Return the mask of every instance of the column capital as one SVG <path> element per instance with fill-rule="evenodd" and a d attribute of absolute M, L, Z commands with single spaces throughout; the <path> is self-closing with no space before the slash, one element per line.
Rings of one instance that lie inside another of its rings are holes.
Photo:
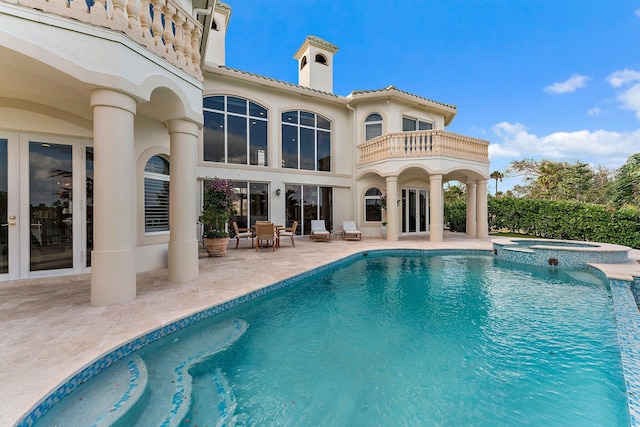
<path fill-rule="evenodd" d="M 90 104 L 92 108 L 98 106 L 105 106 L 123 109 L 135 115 L 136 113 L 136 102 L 134 98 L 124 93 L 108 89 L 95 89 L 91 91 L 90 100 Z"/>
<path fill-rule="evenodd" d="M 433 174 L 429 175 L 429 180 L 442 180 L 443 176 L 442 174 Z"/>
<path fill-rule="evenodd" d="M 398 176 L 389 176 L 385 177 L 386 182 L 397 182 L 398 180 Z"/>
<path fill-rule="evenodd" d="M 171 119 L 167 121 L 168 134 L 177 133 L 182 133 L 191 135 L 197 137 L 199 136 L 199 132 L 200 126 L 196 123 L 192 121 L 183 119 Z"/>

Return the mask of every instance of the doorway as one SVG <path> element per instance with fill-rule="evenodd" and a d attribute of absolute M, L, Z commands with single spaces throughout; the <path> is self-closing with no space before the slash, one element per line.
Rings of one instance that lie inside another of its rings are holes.
<path fill-rule="evenodd" d="M 402 234 L 424 233 L 428 232 L 429 221 L 428 210 L 428 190 L 424 189 L 402 189 Z"/>
<path fill-rule="evenodd" d="M 0 280 L 8 280 L 47 276 L 83 273 L 89 271 L 90 263 L 89 253 L 92 248 L 92 206 L 93 150 L 87 140 L 7 132 L 0 131 Z"/>

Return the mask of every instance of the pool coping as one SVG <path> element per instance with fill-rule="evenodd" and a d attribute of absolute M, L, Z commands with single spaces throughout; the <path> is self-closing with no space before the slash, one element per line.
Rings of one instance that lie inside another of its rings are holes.
<path fill-rule="evenodd" d="M 372 253 L 400 255 L 413 255 L 424 253 L 431 255 L 491 255 L 493 250 L 477 249 L 424 249 L 407 248 L 403 249 L 366 249 L 271 284 L 186 316 L 148 332 L 141 334 L 91 361 L 61 382 L 29 409 L 13 426 L 27 427 L 32 425 L 53 406 L 83 383 L 118 361 L 128 356 L 135 351 L 165 336 L 236 306 L 256 299 L 279 289 L 287 287 L 305 279 Z M 596 266 L 590 266 L 609 280 L 613 297 L 615 287 L 617 296 L 614 300 L 614 310 L 616 319 L 619 343 L 625 381 L 631 427 L 640 427 L 640 315 L 630 286 L 632 282 L 622 279 L 608 278 L 606 274 Z M 640 277 L 635 279 L 640 287 Z M 617 301 L 621 302 L 619 311 Z M 621 330 L 626 334 L 621 337 Z"/>

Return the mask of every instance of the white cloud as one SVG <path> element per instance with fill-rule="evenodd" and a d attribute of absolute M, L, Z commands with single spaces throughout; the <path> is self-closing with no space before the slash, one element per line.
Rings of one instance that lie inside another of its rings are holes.
<path fill-rule="evenodd" d="M 637 9 L 635 12 L 636 16 L 640 17 L 640 9 Z"/>
<path fill-rule="evenodd" d="M 621 88 L 622 90 L 617 93 L 617 98 L 621 103 L 623 108 L 634 111 L 637 117 L 640 119 L 640 72 L 632 70 L 626 69 L 622 71 L 616 71 L 607 78 L 608 82 L 615 88 Z"/>
<path fill-rule="evenodd" d="M 563 82 L 558 82 L 544 88 L 545 92 L 553 94 L 561 94 L 573 92 L 579 88 L 585 87 L 587 82 L 590 78 L 587 76 L 575 74 L 567 80 Z"/>
<path fill-rule="evenodd" d="M 612 168 L 616 168 L 622 165 L 630 155 L 637 151 L 638 141 L 640 141 L 640 129 L 633 132 L 616 132 L 603 130 L 593 131 L 555 132 L 545 136 L 538 136 L 528 132 L 525 126 L 519 123 L 513 124 L 506 122 L 496 124 L 492 129 L 498 138 L 489 145 L 489 155 L 491 160 L 502 158 L 520 159 L 525 158 L 542 158 L 559 161 L 572 161 L 579 160 Z"/>
<path fill-rule="evenodd" d="M 617 71 L 611 74 L 607 79 L 607 80 L 612 86 L 617 88 L 628 84 L 640 81 L 640 72 L 632 70 L 626 69 L 621 71 Z"/>
<path fill-rule="evenodd" d="M 590 116 L 599 116 L 602 112 L 600 108 L 598 106 L 587 111 L 587 115 Z"/>

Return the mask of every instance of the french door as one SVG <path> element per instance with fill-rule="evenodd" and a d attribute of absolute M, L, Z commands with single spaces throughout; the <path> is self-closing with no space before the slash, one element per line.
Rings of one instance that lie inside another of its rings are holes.
<path fill-rule="evenodd" d="M 424 189 L 402 189 L 402 233 L 406 234 L 415 233 L 426 233 L 429 227 L 428 208 L 428 190 Z"/>
<path fill-rule="evenodd" d="M 6 280 L 68 274 L 76 274 L 88 271 L 90 263 L 91 237 L 93 151 L 86 140 L 0 131 L 0 280 Z"/>

